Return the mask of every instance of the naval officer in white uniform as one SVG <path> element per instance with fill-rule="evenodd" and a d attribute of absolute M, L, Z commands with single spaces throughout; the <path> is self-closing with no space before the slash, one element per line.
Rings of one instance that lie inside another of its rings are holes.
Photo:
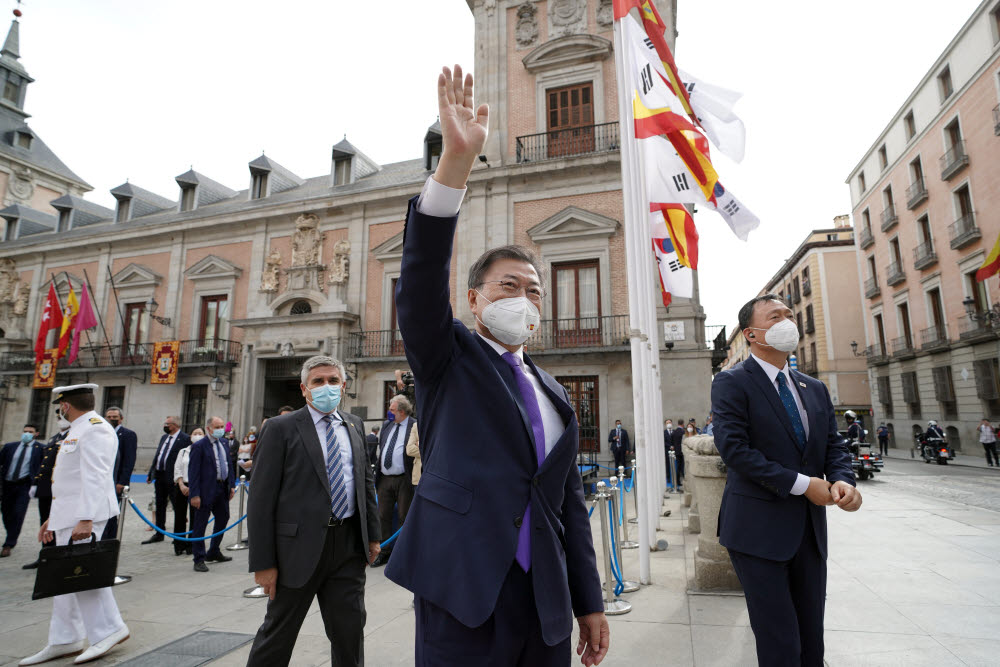
<path fill-rule="evenodd" d="M 71 538 L 75 541 L 89 540 L 92 534 L 100 536 L 108 519 L 119 514 L 112 472 L 118 445 L 114 429 L 94 411 L 96 384 L 80 384 L 53 389 L 54 404 L 59 406 L 59 414 L 72 424 L 60 448 L 52 474 L 53 500 L 49 518 L 39 529 L 39 542 L 66 546 Z M 47 646 L 37 654 L 21 661 L 19 665 L 34 665 L 67 655 L 80 654 L 74 661 L 78 665 L 98 658 L 129 637 L 129 631 L 120 614 L 111 587 L 53 597 L 53 610 Z M 85 638 L 91 645 L 84 650 Z"/>

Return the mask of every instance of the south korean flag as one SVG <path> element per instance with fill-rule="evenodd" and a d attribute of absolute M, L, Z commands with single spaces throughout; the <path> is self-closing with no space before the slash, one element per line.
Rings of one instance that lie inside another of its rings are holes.
<path fill-rule="evenodd" d="M 693 298 L 693 271 L 682 264 L 675 249 L 661 211 L 650 212 L 650 219 L 653 248 L 657 261 L 664 307 L 669 306 L 673 298 Z"/>

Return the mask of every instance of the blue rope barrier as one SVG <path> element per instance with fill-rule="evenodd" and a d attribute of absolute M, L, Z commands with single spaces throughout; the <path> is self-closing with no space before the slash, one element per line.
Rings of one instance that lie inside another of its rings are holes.
<path fill-rule="evenodd" d="M 588 512 L 588 519 L 591 518 L 594 511 L 595 506 L 593 504 L 590 508 L 590 509 Z"/>
<path fill-rule="evenodd" d="M 617 472 L 619 468 L 615 467 L 610 467 L 595 463 L 594 465 L 604 469 L 609 470 L 613 472 Z M 625 467 L 625 471 L 629 471 L 633 469 L 632 467 Z"/>
<path fill-rule="evenodd" d="M 632 491 L 633 483 L 633 478 L 629 478 L 624 482 L 623 486 L 625 490 L 626 494 Z"/>
<path fill-rule="evenodd" d="M 624 522 L 624 512 L 623 508 L 624 504 L 623 499 L 620 495 L 618 506 L 619 512 L 619 519 L 618 526 L 622 526 Z"/>
<path fill-rule="evenodd" d="M 613 511 L 613 507 L 609 504 L 608 510 L 609 514 L 610 533 L 611 543 L 610 550 L 611 570 L 616 582 L 613 593 L 617 596 L 623 592 L 624 588 L 623 579 L 620 573 L 620 567 L 617 560 L 616 537 Z"/>
<path fill-rule="evenodd" d="M 135 512 L 145 523 L 164 536 L 180 541 L 189 542 L 193 542 L 207 540 L 223 534 L 235 527 L 247 518 L 246 513 L 237 521 L 224 529 L 213 534 L 197 538 L 189 538 L 162 530 L 147 518 L 137 507 L 133 499 L 129 498 L 129 503 Z"/>
<path fill-rule="evenodd" d="M 401 533 L 402 527 L 400 527 L 393 535 L 384 541 L 380 544 L 380 548 L 383 548 L 388 545 L 392 543 L 399 535 Z"/>

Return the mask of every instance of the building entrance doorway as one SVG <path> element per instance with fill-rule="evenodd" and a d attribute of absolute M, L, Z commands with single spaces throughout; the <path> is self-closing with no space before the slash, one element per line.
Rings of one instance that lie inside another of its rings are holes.
<path fill-rule="evenodd" d="M 264 395 L 262 419 L 276 416 L 280 407 L 287 405 L 297 409 L 302 407 L 305 403 L 300 387 L 300 370 L 305 358 L 291 357 L 265 360 L 264 377 Z"/>

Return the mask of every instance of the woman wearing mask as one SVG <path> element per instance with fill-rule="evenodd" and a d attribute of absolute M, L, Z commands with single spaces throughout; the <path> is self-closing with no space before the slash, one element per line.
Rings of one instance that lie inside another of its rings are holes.
<path fill-rule="evenodd" d="M 248 433 L 236 449 L 235 460 L 237 467 L 238 475 L 245 475 L 248 480 L 251 478 L 252 459 L 252 453 L 256 443 L 257 437 L 257 427 L 251 427 Z"/>
<path fill-rule="evenodd" d="M 178 453 L 175 463 L 173 474 L 179 489 L 185 498 L 189 498 L 188 475 L 188 468 L 190 452 L 190 446 L 181 449 Z M 191 442 L 195 442 L 205 437 L 205 433 L 203 429 L 199 427 L 194 429 L 190 435 Z M 188 503 L 189 521 L 190 526 L 193 522 L 193 509 Z M 188 555 L 192 555 L 192 548 L 189 542 L 183 552 Z"/>

